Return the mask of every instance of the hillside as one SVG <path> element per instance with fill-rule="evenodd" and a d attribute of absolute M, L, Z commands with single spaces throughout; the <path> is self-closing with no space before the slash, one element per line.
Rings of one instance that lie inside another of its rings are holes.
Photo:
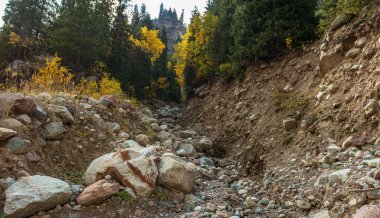
<path fill-rule="evenodd" d="M 380 44 L 380 16 L 378 2 L 363 9 L 360 16 L 347 23 L 339 17 L 334 21 L 336 26 L 320 41 L 267 63 L 252 65 L 247 71 L 246 77 L 243 82 L 221 80 L 210 85 L 205 85 L 195 90 L 181 122 L 209 135 L 215 142 L 216 155 L 236 162 L 241 176 L 253 176 L 257 182 L 253 193 L 265 193 L 287 213 L 284 217 L 297 217 L 309 215 L 320 210 L 327 210 L 332 214 L 319 217 L 340 217 L 355 213 L 357 209 L 366 204 L 375 204 L 380 197 L 378 189 L 379 185 L 379 147 L 378 120 Z M 361 215 L 356 217 L 378 217 Z"/>

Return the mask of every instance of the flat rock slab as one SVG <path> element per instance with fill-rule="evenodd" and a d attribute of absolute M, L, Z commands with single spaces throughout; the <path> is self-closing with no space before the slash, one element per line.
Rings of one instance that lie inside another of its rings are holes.
<path fill-rule="evenodd" d="M 6 201 L 4 209 L 4 212 L 7 218 L 14 218 L 27 217 L 41 211 L 47 210 L 55 207 L 58 205 L 62 205 L 68 203 L 72 194 L 69 184 L 61 180 L 46 176 L 41 176 L 38 175 L 25 177 L 20 178 L 17 182 L 11 185 L 6 191 Z"/>

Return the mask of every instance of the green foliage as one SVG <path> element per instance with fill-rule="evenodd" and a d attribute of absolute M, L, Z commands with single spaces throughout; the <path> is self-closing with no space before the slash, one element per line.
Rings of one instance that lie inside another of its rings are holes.
<path fill-rule="evenodd" d="M 3 19 L 4 23 L 0 35 L 0 48 L 1 52 L 0 57 L 0 67 L 4 67 L 5 64 L 16 59 L 21 59 L 23 60 L 32 58 L 34 55 L 38 55 L 46 51 L 46 42 L 48 31 L 48 26 L 54 17 L 55 5 L 56 4 L 55 0 L 9 0 L 5 9 Z M 17 43 L 10 43 L 12 34 L 18 37 Z"/>
<path fill-rule="evenodd" d="M 2 211 L 0 214 L 0 218 L 5 218 L 5 215 Z"/>
<path fill-rule="evenodd" d="M 110 24 L 112 17 L 112 13 L 113 4 L 111 0 L 66 0 L 68 1 L 63 1 L 60 10 L 61 12 L 51 29 L 50 44 L 51 49 L 58 53 L 63 59 L 65 64 L 77 71 L 81 71 L 92 68 L 95 61 L 100 60 L 104 61 L 108 53 L 108 40 L 110 32 Z"/>
<path fill-rule="evenodd" d="M 317 20 L 314 14 L 316 6 L 316 0 L 275 1 L 257 0 L 255 1 L 242 1 L 237 5 L 234 16 L 232 28 L 232 33 L 234 37 L 234 42 L 232 58 L 234 65 L 235 74 L 239 74 L 244 71 L 246 66 L 245 61 L 254 62 L 271 58 L 282 51 L 286 49 L 286 44 L 285 39 L 290 36 L 294 45 L 300 45 L 302 42 L 316 38 L 315 29 L 317 24 Z"/>
<path fill-rule="evenodd" d="M 319 8 L 317 12 L 317 16 L 320 18 L 319 31 L 322 33 L 327 30 L 329 29 L 330 25 L 335 18 L 340 15 L 345 14 L 357 14 L 363 6 L 364 6 L 370 2 L 372 1 L 370 0 L 323 0 L 320 4 Z"/>
<path fill-rule="evenodd" d="M 116 196 L 119 200 L 124 202 L 129 206 L 133 207 L 137 205 L 138 199 L 133 197 L 134 196 L 132 196 L 126 191 L 124 190 L 119 192 L 116 195 Z"/>
<path fill-rule="evenodd" d="M 279 92 L 275 92 L 273 95 L 273 99 L 274 105 L 275 105 L 277 110 L 280 110 L 285 112 L 289 114 L 295 115 L 306 110 L 310 103 L 309 99 L 304 98 L 290 93 Z"/>
<path fill-rule="evenodd" d="M 160 7 L 159 18 L 157 19 L 162 20 L 166 19 L 173 20 L 178 20 L 178 15 L 176 11 L 176 9 L 168 8 L 170 9 L 165 9 L 163 3 L 161 3 Z M 183 17 L 181 17 L 182 18 L 183 20 Z M 182 16 L 182 14 L 180 15 Z"/>
<path fill-rule="evenodd" d="M 154 191 L 153 196 L 157 198 L 160 201 L 167 201 L 171 199 L 172 197 L 169 190 L 166 189 L 161 187 L 156 187 Z"/>
<path fill-rule="evenodd" d="M 73 184 L 78 185 L 82 184 L 82 177 L 77 174 L 73 172 L 67 172 L 66 175 L 69 181 Z"/>

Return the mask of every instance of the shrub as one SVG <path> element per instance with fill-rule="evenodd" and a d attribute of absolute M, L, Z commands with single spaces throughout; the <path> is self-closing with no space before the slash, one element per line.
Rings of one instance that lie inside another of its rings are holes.
<path fill-rule="evenodd" d="M 80 81 L 76 86 L 75 88 L 76 92 L 85 95 L 91 96 L 95 98 L 98 98 L 105 95 L 109 95 L 111 94 L 119 97 L 123 95 L 123 93 L 120 82 L 112 77 L 108 73 L 104 72 L 102 76 L 100 81 L 99 84 L 95 81 L 90 81 L 83 78 Z"/>
<path fill-rule="evenodd" d="M 99 84 L 99 89 L 100 95 L 105 95 L 112 94 L 116 96 L 122 96 L 123 94 L 122 87 L 121 89 L 121 84 L 119 81 L 112 77 L 108 73 L 104 73 Z"/>
<path fill-rule="evenodd" d="M 100 97 L 98 91 L 98 85 L 96 81 L 92 81 L 81 78 L 80 82 L 77 84 L 75 89 L 77 93 L 84 95 L 91 96 L 95 98 L 99 98 Z"/>
<path fill-rule="evenodd" d="M 50 62 L 48 58 L 46 61 L 46 65 L 44 68 L 40 69 L 38 73 L 32 76 L 32 79 L 30 84 L 30 88 L 42 91 L 57 92 L 63 91 L 66 92 L 72 90 L 73 82 L 72 80 L 74 76 L 69 71 L 66 67 L 61 66 L 61 58 L 55 56 Z"/>

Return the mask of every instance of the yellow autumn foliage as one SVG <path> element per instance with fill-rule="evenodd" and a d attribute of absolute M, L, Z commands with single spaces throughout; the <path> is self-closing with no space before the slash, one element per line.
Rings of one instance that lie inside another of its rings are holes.
<path fill-rule="evenodd" d="M 51 61 L 47 60 L 44 68 L 40 69 L 38 73 L 33 76 L 30 83 L 28 84 L 28 88 L 37 91 L 58 92 L 62 92 L 73 93 L 91 96 L 95 98 L 98 98 L 102 96 L 111 94 L 119 97 L 123 95 L 123 92 L 121 87 L 121 83 L 104 70 L 102 70 L 99 72 L 102 76 L 99 82 L 86 80 L 85 78 L 81 78 L 78 84 L 74 85 L 74 80 L 73 82 L 74 75 L 68 71 L 66 67 L 61 66 L 61 58 L 55 56 Z M 103 69 L 101 65 L 97 64 L 96 69 Z"/>
<path fill-rule="evenodd" d="M 53 92 L 66 92 L 70 91 L 73 85 L 72 80 L 74 76 L 66 67 L 61 66 L 61 58 L 55 56 L 50 62 L 48 58 L 46 61 L 46 65 L 44 68 L 40 69 L 38 73 L 32 76 L 30 86 L 32 89 L 48 91 Z"/>
<path fill-rule="evenodd" d="M 121 87 L 121 83 L 117 80 L 115 78 L 111 77 L 109 73 L 104 72 L 99 83 L 99 84 L 95 81 L 90 81 L 83 78 L 80 81 L 76 86 L 75 88 L 76 92 L 85 95 L 91 96 L 95 98 L 98 98 L 105 95 L 114 95 L 119 97 L 123 95 L 123 92 Z"/>
<path fill-rule="evenodd" d="M 176 79 L 179 85 L 183 87 L 185 84 L 185 78 L 184 71 L 187 63 L 189 52 L 188 53 L 189 38 L 191 37 L 191 33 L 189 29 L 189 27 L 186 32 L 187 33 L 182 36 L 182 41 L 175 45 L 175 51 L 174 56 L 173 56 L 176 62 L 174 68 L 176 75 Z"/>
<path fill-rule="evenodd" d="M 99 84 L 99 91 L 102 96 L 111 94 L 117 96 L 122 96 L 123 94 L 122 87 L 121 89 L 121 84 L 119 81 L 112 77 L 107 73 L 103 74 L 103 75 Z"/>
<path fill-rule="evenodd" d="M 149 54 L 151 59 L 151 63 L 154 64 L 160 56 L 165 48 L 165 44 L 162 42 L 158 36 L 159 32 L 159 30 L 150 30 L 146 27 L 142 27 L 141 30 L 141 35 L 140 39 L 135 39 L 131 34 L 130 39 L 134 45 L 140 48 Z"/>

